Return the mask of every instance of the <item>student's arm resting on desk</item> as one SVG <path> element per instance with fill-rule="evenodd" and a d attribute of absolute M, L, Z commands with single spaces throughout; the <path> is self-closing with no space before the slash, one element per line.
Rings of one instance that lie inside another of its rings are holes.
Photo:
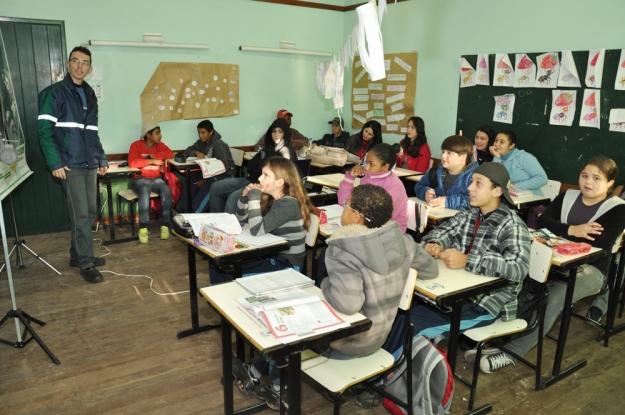
<path fill-rule="evenodd" d="M 187 148 L 184 152 L 184 156 L 189 157 L 194 157 L 196 156 L 195 152 L 200 151 L 201 153 L 204 148 L 204 144 L 199 138 L 195 143 Z"/>
<path fill-rule="evenodd" d="M 252 189 L 248 192 L 247 215 L 247 220 L 250 226 L 250 233 L 254 236 L 270 233 L 288 222 L 301 220 L 301 213 L 299 205 L 296 199 L 289 197 L 284 197 L 275 201 L 269 210 L 263 216 L 261 212 L 261 203 L 262 191 L 258 189 Z M 237 218 L 239 217 L 237 210 Z"/>
<path fill-rule="evenodd" d="M 435 259 L 429 254 L 419 245 L 415 244 L 415 254 L 412 261 L 411 268 L 417 269 L 417 275 L 418 279 L 423 280 L 428 280 L 437 277 L 439 273 L 439 269 Z"/>
<path fill-rule="evenodd" d="M 155 153 L 152 157 L 155 159 L 162 160 L 166 160 L 170 159 L 174 157 L 174 153 L 173 152 L 165 143 L 162 142 L 155 145 Z"/>
<path fill-rule="evenodd" d="M 536 158 L 536 157 L 526 152 L 521 162 L 523 170 L 531 177 L 526 180 L 515 182 L 513 182 L 515 189 L 519 189 L 532 190 L 540 188 L 548 183 L 548 178 L 544 170 Z"/>
<path fill-rule="evenodd" d="M 414 188 L 416 197 L 420 199 L 425 201 L 425 195 L 426 193 L 431 187 L 429 176 L 430 171 L 428 169 L 418 182 L 415 184 Z"/>
<path fill-rule="evenodd" d="M 423 237 L 423 244 L 431 243 L 435 243 L 439 245 L 444 249 L 452 248 L 454 240 L 458 231 L 462 228 L 462 224 L 466 221 L 470 220 L 469 215 L 470 217 L 469 211 L 465 210 L 461 210 L 458 214 L 441 223 L 438 228 L 432 230 Z"/>
<path fill-rule="evenodd" d="M 133 142 L 130 148 L 128 155 L 128 164 L 130 168 L 136 168 L 140 169 L 150 164 L 151 164 L 149 159 L 143 159 L 142 154 L 141 146 L 143 143 L 141 139 L 137 141 Z"/>

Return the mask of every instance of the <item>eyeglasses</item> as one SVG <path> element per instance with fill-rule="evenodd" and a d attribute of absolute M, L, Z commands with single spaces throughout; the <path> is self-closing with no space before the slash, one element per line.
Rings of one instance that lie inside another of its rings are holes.
<path fill-rule="evenodd" d="M 351 206 L 347 204 L 347 202 L 346 200 L 343 204 L 344 209 L 345 208 L 348 208 L 362 217 L 368 222 L 371 222 L 371 220 L 365 216 L 360 212 L 351 207 Z"/>
<path fill-rule="evenodd" d="M 85 60 L 81 60 L 74 58 L 69 61 L 75 65 L 82 64 L 82 66 L 88 67 L 90 66 L 90 62 Z"/>

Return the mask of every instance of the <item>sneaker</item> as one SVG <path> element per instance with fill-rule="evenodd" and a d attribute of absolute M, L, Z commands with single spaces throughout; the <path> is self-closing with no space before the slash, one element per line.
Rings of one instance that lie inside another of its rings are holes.
<path fill-rule="evenodd" d="M 148 228 L 141 228 L 138 234 L 139 242 L 143 244 L 147 244 L 148 243 L 148 239 L 149 233 L 147 229 Z"/>
<path fill-rule="evenodd" d="M 255 387 L 253 392 L 255 397 L 261 400 L 264 400 L 269 408 L 276 411 L 280 411 L 281 396 L 280 393 L 280 385 L 269 383 L 264 385 L 258 385 Z M 285 409 L 288 410 L 288 401 L 287 392 L 285 389 L 284 403 Z"/>
<path fill-rule="evenodd" d="M 103 277 L 99 271 L 94 267 L 90 267 L 88 268 L 82 268 L 80 269 L 80 273 L 84 280 L 90 283 L 99 283 L 103 281 Z"/>
<path fill-rule="evenodd" d="M 235 382 L 238 388 L 244 396 L 250 395 L 254 390 L 256 386 L 260 384 L 260 379 L 254 377 L 251 371 L 251 365 L 244 363 L 238 358 L 233 358 L 233 374 Z"/>
<path fill-rule="evenodd" d="M 477 350 L 476 348 L 468 350 L 464 353 L 464 360 L 470 363 L 474 363 L 476 358 Z M 499 349 L 492 347 L 485 346 L 482 350 L 482 357 L 491 355 L 502 352 Z"/>
<path fill-rule="evenodd" d="M 95 257 L 94 260 L 94 267 L 100 267 L 105 265 L 105 259 L 103 258 Z M 74 260 L 70 260 L 70 267 L 73 267 L 80 268 L 79 261 Z"/>
<path fill-rule="evenodd" d="M 595 306 L 591 306 L 588 310 L 586 316 L 587 319 L 594 323 L 601 326 L 601 322 L 604 314 L 599 308 Z"/>
<path fill-rule="evenodd" d="M 161 239 L 165 240 L 169 238 L 170 234 L 169 227 L 167 226 L 161 226 L 160 236 L 160 240 Z"/>
<path fill-rule="evenodd" d="M 487 356 L 483 356 L 480 361 L 480 368 L 482 372 L 488 374 L 493 373 L 511 364 L 513 365 L 516 363 L 505 353 L 500 351 L 500 353 Z"/>

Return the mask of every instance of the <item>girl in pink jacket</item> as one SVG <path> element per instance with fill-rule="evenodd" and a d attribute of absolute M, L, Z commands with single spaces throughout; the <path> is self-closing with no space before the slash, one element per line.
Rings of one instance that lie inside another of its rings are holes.
<path fill-rule="evenodd" d="M 395 165 L 396 153 L 390 144 L 381 143 L 372 147 L 369 151 L 366 158 L 366 164 L 363 166 L 354 166 L 350 171 L 346 172 L 345 177 L 341 182 L 339 186 L 338 197 L 338 203 L 342 205 L 350 196 L 354 187 L 354 181 L 357 177 L 361 177 L 360 184 L 370 184 L 379 186 L 385 189 L 390 195 L 393 201 L 393 210 L 392 219 L 398 223 L 400 229 L 404 232 L 406 231 L 408 218 L 407 211 L 407 203 L 408 199 L 404 185 L 391 169 Z"/>

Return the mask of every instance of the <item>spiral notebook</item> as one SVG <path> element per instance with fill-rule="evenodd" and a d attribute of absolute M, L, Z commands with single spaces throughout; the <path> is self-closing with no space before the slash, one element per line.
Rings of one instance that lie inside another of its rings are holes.
<path fill-rule="evenodd" d="M 308 287 L 314 285 L 314 281 L 306 276 L 290 268 L 284 270 L 273 272 L 260 274 L 248 277 L 235 279 L 237 283 L 254 295 L 265 295 L 279 292 Z"/>

